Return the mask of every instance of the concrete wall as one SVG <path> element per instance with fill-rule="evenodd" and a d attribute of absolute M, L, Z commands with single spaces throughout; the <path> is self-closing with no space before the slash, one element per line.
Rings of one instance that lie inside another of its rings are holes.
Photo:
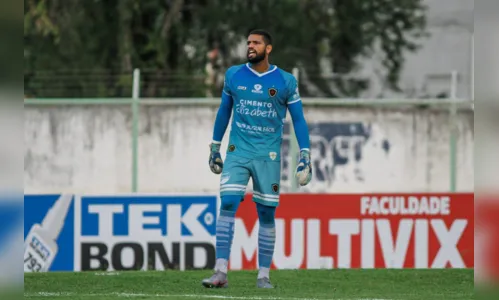
<path fill-rule="evenodd" d="M 313 145 L 314 181 L 302 192 L 446 192 L 449 188 L 449 118 L 447 112 L 432 112 L 425 110 L 396 110 L 361 108 L 306 108 L 306 115 L 309 122 Z M 111 193 L 128 193 L 131 189 L 131 108 L 125 106 L 36 106 L 25 106 L 24 193 L 78 192 L 106 194 Z M 208 145 L 211 139 L 216 108 L 208 106 L 201 107 L 189 106 L 156 106 L 143 106 L 141 112 L 139 156 L 139 188 L 141 192 L 151 193 L 172 192 L 218 192 L 218 177 L 210 172 L 208 166 Z M 457 121 L 458 129 L 458 191 L 473 191 L 473 149 L 474 135 L 472 113 L 461 112 Z M 289 185 L 287 175 L 289 161 L 283 160 L 284 172 L 281 184 L 284 192 Z M 288 154 L 287 140 L 282 150 Z M 227 135 L 223 141 L 226 147 Z"/>

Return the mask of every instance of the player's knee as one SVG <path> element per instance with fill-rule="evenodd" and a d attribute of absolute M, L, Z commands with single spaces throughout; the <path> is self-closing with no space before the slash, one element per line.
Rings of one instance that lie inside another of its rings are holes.
<path fill-rule="evenodd" d="M 236 212 L 239 205 L 241 201 L 242 197 L 243 196 L 235 195 L 225 195 L 221 197 L 221 209 L 223 210 Z"/>
<path fill-rule="evenodd" d="M 274 225 L 275 223 L 275 213 L 276 207 L 267 206 L 257 203 L 257 210 L 260 224 L 269 225 Z"/>

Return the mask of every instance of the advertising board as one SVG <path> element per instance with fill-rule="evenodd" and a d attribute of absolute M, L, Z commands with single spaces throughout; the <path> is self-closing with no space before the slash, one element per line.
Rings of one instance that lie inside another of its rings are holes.
<path fill-rule="evenodd" d="M 474 268 L 474 215 L 473 194 L 368 194 L 364 195 L 312 194 L 282 195 L 276 213 L 276 242 L 272 269 L 385 268 Z M 234 270 L 241 269 L 253 269 L 257 267 L 258 224 L 256 211 L 251 202 L 251 195 L 248 195 L 236 214 L 235 233 L 231 255 L 230 268 Z"/>
<path fill-rule="evenodd" d="M 213 268 L 215 261 L 215 237 L 217 196 L 149 196 L 145 195 L 115 196 L 82 196 L 70 195 L 25 195 L 24 228 L 24 272 L 103 270 L 101 271 L 138 270 L 148 270 Z"/>

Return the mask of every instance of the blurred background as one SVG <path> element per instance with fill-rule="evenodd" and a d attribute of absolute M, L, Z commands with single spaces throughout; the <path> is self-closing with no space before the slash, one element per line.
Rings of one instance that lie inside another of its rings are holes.
<path fill-rule="evenodd" d="M 82 192 L 89 193 L 142 192 L 217 192 L 219 179 L 208 171 L 206 156 L 226 68 L 245 62 L 245 40 L 251 28 L 269 29 L 275 41 L 270 61 L 297 77 L 313 142 L 314 180 L 309 187 L 298 189 L 295 182 L 287 179 L 293 170 L 297 148 L 292 129 L 286 124 L 283 151 L 282 191 L 290 192 L 422 192 L 473 191 L 473 2 L 466 0 L 275 1 L 129 0 L 112 1 L 24 0 L 24 54 L 25 144 L 24 182 L 25 192 Z"/>
<path fill-rule="evenodd" d="M 141 69 L 140 91 L 142 97 L 219 97 L 224 72 L 230 65 L 245 62 L 245 47 L 246 33 L 255 28 L 265 28 L 273 34 L 275 43 L 271 61 L 286 70 L 300 69 L 300 92 L 306 97 L 351 98 L 449 98 L 454 87 L 457 97 L 469 99 L 472 92 L 472 78 L 473 0 L 399 0 L 341 1 L 315 0 L 311 1 L 289 0 L 277 1 L 213 0 L 124 0 L 118 1 L 24 0 L 24 89 L 26 98 L 132 97 L 133 68 Z M 457 73 L 456 85 L 452 87 L 452 71 Z"/>

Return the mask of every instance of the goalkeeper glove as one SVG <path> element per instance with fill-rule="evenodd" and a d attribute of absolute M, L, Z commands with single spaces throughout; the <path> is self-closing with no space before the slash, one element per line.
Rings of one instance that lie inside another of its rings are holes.
<path fill-rule="evenodd" d="M 311 180 L 312 176 L 312 169 L 310 161 L 310 152 L 307 150 L 302 150 L 300 153 L 300 158 L 296 171 L 296 176 L 300 185 L 303 186 L 307 185 Z"/>
<path fill-rule="evenodd" d="M 223 161 L 220 154 L 220 148 L 221 144 L 210 143 L 210 149 L 209 164 L 210 168 L 213 173 L 218 174 L 222 173 L 223 167 Z"/>

